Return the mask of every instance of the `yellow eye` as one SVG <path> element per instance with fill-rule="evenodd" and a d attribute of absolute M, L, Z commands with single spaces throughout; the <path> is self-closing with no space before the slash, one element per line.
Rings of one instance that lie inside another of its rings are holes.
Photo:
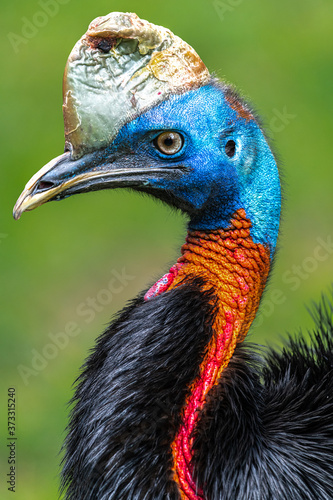
<path fill-rule="evenodd" d="M 155 139 L 154 143 L 158 150 L 164 154 L 169 155 L 173 155 L 179 152 L 183 146 L 184 140 L 180 134 L 176 132 L 163 132 Z"/>

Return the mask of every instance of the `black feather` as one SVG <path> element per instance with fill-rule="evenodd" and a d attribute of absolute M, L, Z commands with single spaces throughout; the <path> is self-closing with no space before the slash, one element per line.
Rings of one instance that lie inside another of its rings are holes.
<path fill-rule="evenodd" d="M 67 499 L 98 500 L 178 500 L 180 496 L 176 484 L 172 479 L 170 446 L 179 425 L 188 385 L 198 374 L 198 367 L 205 353 L 205 348 L 212 334 L 215 298 L 211 291 L 204 291 L 200 279 L 193 280 L 146 303 L 141 296 L 122 312 L 101 337 L 85 365 L 76 390 L 66 446 L 63 475 L 63 485 Z M 308 343 L 301 335 L 287 344 L 280 353 L 269 349 L 264 363 L 253 346 L 241 344 L 237 348 L 218 385 L 210 391 L 195 435 L 194 458 L 195 477 L 207 500 L 321 500 L 333 498 L 333 341 L 332 308 L 326 300 L 316 311 L 317 327 Z"/>
<path fill-rule="evenodd" d="M 66 446 L 66 454 L 63 475 L 63 486 L 68 486 L 67 499 L 96 499 L 100 500 L 113 499 L 164 499 L 175 500 L 179 498 L 178 488 L 172 479 L 171 466 L 171 445 L 180 422 L 180 416 L 185 400 L 187 385 L 197 376 L 199 365 L 212 332 L 213 308 L 210 304 L 215 302 L 212 293 L 202 291 L 199 278 L 145 303 L 141 296 L 122 312 L 119 317 L 100 338 L 85 366 L 77 387 Z"/>
<path fill-rule="evenodd" d="M 242 345 L 238 346 L 227 369 L 223 373 L 219 385 L 210 394 L 210 399 L 202 415 L 195 444 L 195 463 L 197 480 L 203 487 L 206 498 L 210 500 L 254 500 L 261 499 L 284 500 L 328 500 L 333 498 L 333 338 L 332 306 L 326 298 L 315 312 L 316 328 L 307 340 L 300 333 L 295 339 L 291 338 L 281 352 L 268 350 L 265 361 L 260 360 L 253 347 Z"/>

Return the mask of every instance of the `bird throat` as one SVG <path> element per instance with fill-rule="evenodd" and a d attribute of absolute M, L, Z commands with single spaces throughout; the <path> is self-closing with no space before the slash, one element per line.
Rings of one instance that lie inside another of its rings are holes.
<path fill-rule="evenodd" d="M 223 371 L 227 366 L 238 343 L 243 341 L 256 314 L 270 268 L 270 249 L 259 243 L 254 243 L 250 234 L 251 222 L 247 217 L 244 210 L 240 209 L 232 217 L 228 228 L 211 231 L 190 231 L 182 248 L 182 254 L 175 265 L 145 294 L 145 300 L 185 284 L 186 280 L 201 277 L 204 290 L 212 290 L 214 294 L 214 312 L 212 328 L 213 333 L 204 353 L 199 369 L 199 374 L 188 387 L 187 395 L 182 412 L 182 421 L 172 444 L 172 458 L 174 479 L 178 485 L 182 500 L 201 500 L 205 498 L 202 490 L 197 484 L 194 476 L 195 460 L 193 445 L 201 413 L 205 406 L 206 398 L 210 390 L 218 383 Z"/>

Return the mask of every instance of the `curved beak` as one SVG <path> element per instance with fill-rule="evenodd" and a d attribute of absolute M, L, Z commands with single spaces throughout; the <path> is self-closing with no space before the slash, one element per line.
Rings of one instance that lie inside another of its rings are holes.
<path fill-rule="evenodd" d="M 43 178 L 51 171 L 60 164 L 65 163 L 70 153 L 65 153 L 55 158 L 45 165 L 29 180 L 20 196 L 19 197 L 13 209 L 13 216 L 15 220 L 18 220 L 24 211 L 31 210 L 51 199 L 61 191 L 62 184 L 60 183 L 56 186 L 52 184 L 43 183 Z"/>
<path fill-rule="evenodd" d="M 152 179 L 158 177 L 177 177 L 184 171 L 180 166 L 175 167 L 161 166 L 151 158 L 129 154 L 105 155 L 105 150 L 99 150 L 88 154 L 78 159 L 72 159 L 70 152 L 66 152 L 52 160 L 43 167 L 29 180 L 14 207 L 13 214 L 15 220 L 19 219 L 23 212 L 32 210 L 48 201 L 59 200 L 78 193 L 103 189 L 121 187 L 147 187 Z"/>

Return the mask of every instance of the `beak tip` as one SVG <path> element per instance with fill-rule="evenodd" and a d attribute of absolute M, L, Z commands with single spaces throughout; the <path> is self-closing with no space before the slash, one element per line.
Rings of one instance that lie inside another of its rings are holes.
<path fill-rule="evenodd" d="M 16 220 L 20 219 L 20 218 L 22 214 L 22 213 L 18 208 L 14 207 L 13 212 L 13 216 L 14 220 Z"/>
<path fill-rule="evenodd" d="M 24 210 L 23 208 L 22 210 L 22 194 L 17 201 L 13 209 L 13 216 L 14 220 L 19 220 Z"/>

